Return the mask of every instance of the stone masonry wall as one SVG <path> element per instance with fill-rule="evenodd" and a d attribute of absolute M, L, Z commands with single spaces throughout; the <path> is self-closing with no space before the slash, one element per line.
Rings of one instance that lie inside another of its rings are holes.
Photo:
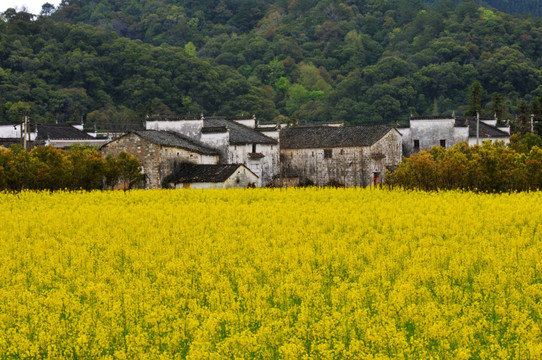
<path fill-rule="evenodd" d="M 136 157 L 140 162 L 142 166 L 142 170 L 145 175 L 144 181 L 145 183 L 145 188 L 161 188 L 160 169 L 160 146 L 152 143 L 140 137 L 133 133 L 130 133 L 111 142 L 104 145 L 101 149 L 104 156 L 111 155 L 116 157 L 120 152 L 125 151 Z"/>
<path fill-rule="evenodd" d="M 133 133 L 131 133 L 107 144 L 102 147 L 102 153 L 106 155 L 110 154 L 115 157 L 122 151 L 128 152 L 136 157 L 141 163 L 145 177 L 145 188 L 150 189 L 162 188 L 162 181 L 174 171 L 175 167 L 185 162 L 200 164 L 217 164 L 219 160 L 219 155 L 204 155 L 186 150 L 181 148 L 156 145 L 140 137 Z"/>

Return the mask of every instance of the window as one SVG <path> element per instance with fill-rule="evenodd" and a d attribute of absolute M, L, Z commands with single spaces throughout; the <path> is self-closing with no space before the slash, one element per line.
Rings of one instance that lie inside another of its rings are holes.
<path fill-rule="evenodd" d="M 332 158 L 332 149 L 324 149 L 324 159 L 328 159 Z"/>
<path fill-rule="evenodd" d="M 344 149 L 341 149 L 340 154 L 343 155 L 344 155 Z"/>
<path fill-rule="evenodd" d="M 252 144 L 252 153 L 256 153 L 257 151 L 256 144 Z"/>
<path fill-rule="evenodd" d="M 440 142 L 440 146 L 444 148 L 446 148 L 446 141 L 445 139 L 441 139 Z"/>
<path fill-rule="evenodd" d="M 420 146 L 419 140 L 414 140 L 414 149 L 417 150 L 421 147 Z"/>

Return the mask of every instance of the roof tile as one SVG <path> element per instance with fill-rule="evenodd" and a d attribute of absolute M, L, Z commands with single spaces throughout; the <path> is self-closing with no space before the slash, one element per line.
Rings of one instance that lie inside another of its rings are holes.
<path fill-rule="evenodd" d="M 281 140 L 281 148 L 288 149 L 317 148 L 354 147 L 372 145 L 393 129 L 393 127 L 384 125 L 375 125 L 373 126 L 357 126 L 339 127 L 321 126 L 317 127 L 313 126 L 309 127 L 292 127 L 281 130 L 280 138 Z"/>
<path fill-rule="evenodd" d="M 214 149 L 208 147 L 203 144 L 191 139 L 189 139 L 174 132 L 169 131 L 151 130 L 137 130 L 139 131 L 132 131 L 139 136 L 155 144 L 165 146 L 178 147 L 193 151 L 201 154 L 208 155 L 218 155 L 219 153 Z"/>

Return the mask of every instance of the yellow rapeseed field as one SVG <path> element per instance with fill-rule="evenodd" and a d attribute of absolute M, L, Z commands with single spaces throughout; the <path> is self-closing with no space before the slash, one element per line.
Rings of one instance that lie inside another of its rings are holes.
<path fill-rule="evenodd" d="M 388 359 L 542 359 L 542 193 L 490 195 L 454 192 L 431 193 L 361 189 L 313 189 L 199 190 L 70 193 L 66 192 L 0 194 L 0 359 Z"/>

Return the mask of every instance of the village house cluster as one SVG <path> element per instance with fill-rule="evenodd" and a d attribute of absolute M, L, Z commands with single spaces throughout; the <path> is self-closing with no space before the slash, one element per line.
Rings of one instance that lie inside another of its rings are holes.
<path fill-rule="evenodd" d="M 259 123 L 255 116 L 230 118 L 222 117 L 201 117 L 148 117 L 145 121 L 145 129 L 130 131 L 113 138 L 112 134 L 100 137 L 95 133 L 84 132 L 81 125 L 27 125 L 27 132 L 18 124 L 0 125 L 0 146 L 25 142 L 30 146 L 47 145 L 63 148 L 76 144 L 99 146 L 103 154 L 116 156 L 123 150 L 137 157 L 141 163 L 144 177 L 140 187 L 149 189 L 156 188 L 227 188 L 306 185 L 365 186 L 382 184 L 386 173 L 399 165 L 403 157 L 434 146 L 450 147 L 459 142 L 467 142 L 472 145 L 486 140 L 510 142 L 510 126 L 499 126 L 496 119 L 486 119 L 446 117 L 411 117 L 408 126 L 398 127 L 384 125 L 364 126 L 345 126 L 340 123 L 317 124 L 292 127 L 273 123 Z"/>

